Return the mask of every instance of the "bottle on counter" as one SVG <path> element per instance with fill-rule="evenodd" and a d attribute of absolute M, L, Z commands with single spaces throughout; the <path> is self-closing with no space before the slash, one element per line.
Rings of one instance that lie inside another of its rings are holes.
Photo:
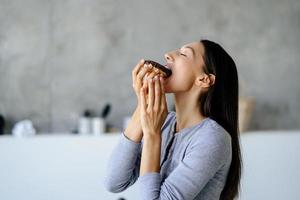
<path fill-rule="evenodd" d="M 101 134 L 106 132 L 106 123 L 104 118 L 99 117 L 96 117 L 92 118 L 92 134 L 96 136 L 100 135 Z"/>
<path fill-rule="evenodd" d="M 92 123 L 91 112 L 89 110 L 85 110 L 83 114 L 79 119 L 78 132 L 80 134 L 88 134 L 92 133 Z"/>
<path fill-rule="evenodd" d="M 94 117 L 92 121 L 93 132 L 92 133 L 97 136 L 98 135 L 102 134 L 107 132 L 107 124 L 106 119 L 108 115 L 109 114 L 111 109 L 111 106 L 108 102 L 103 108 L 101 114 L 100 113 L 99 117 Z"/>

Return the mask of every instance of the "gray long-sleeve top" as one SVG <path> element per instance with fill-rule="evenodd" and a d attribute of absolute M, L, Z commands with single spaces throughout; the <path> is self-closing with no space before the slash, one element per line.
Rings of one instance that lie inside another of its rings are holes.
<path fill-rule="evenodd" d="M 220 194 L 224 187 L 232 158 L 231 137 L 226 130 L 211 118 L 206 118 L 197 124 L 193 126 L 185 128 L 174 134 L 176 123 L 176 113 L 173 111 L 169 111 L 161 130 L 162 137 L 160 166 L 161 166 L 160 172 L 148 172 L 141 176 L 139 176 L 141 153 L 143 145 L 143 140 L 139 143 L 134 142 L 125 136 L 124 131 L 121 135 L 118 144 L 114 149 L 109 159 L 104 185 L 110 191 L 116 193 L 123 191 L 137 181 L 141 195 L 140 199 L 147 200 L 169 200 L 173 199 L 186 200 L 216 200 L 220 198 Z"/>

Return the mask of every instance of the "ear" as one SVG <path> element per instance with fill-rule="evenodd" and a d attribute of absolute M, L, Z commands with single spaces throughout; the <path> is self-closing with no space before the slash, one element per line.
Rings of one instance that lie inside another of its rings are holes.
<path fill-rule="evenodd" d="M 216 78 L 214 74 L 209 74 L 210 82 L 210 86 L 214 85 L 215 83 L 215 78 Z"/>
<path fill-rule="evenodd" d="M 204 74 L 203 75 L 196 78 L 196 85 L 199 86 L 206 88 L 212 86 L 210 85 L 214 85 L 215 81 L 215 75 L 213 74 L 208 74 L 210 75 Z"/>

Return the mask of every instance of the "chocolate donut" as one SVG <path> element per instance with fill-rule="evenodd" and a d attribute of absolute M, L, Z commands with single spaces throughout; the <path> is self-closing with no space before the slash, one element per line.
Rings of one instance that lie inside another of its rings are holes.
<path fill-rule="evenodd" d="M 171 77 L 172 72 L 171 70 L 160 64 L 154 61 L 150 60 L 145 60 L 145 64 L 150 64 L 156 69 L 153 69 L 158 71 L 155 71 L 163 75 L 163 77 L 168 78 L 170 75 Z"/>

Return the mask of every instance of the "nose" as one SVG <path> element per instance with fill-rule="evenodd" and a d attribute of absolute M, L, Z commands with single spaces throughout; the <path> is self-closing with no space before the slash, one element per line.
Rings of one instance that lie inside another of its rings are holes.
<path fill-rule="evenodd" d="M 166 53 L 164 56 L 167 61 L 171 61 L 171 57 L 169 53 Z"/>

